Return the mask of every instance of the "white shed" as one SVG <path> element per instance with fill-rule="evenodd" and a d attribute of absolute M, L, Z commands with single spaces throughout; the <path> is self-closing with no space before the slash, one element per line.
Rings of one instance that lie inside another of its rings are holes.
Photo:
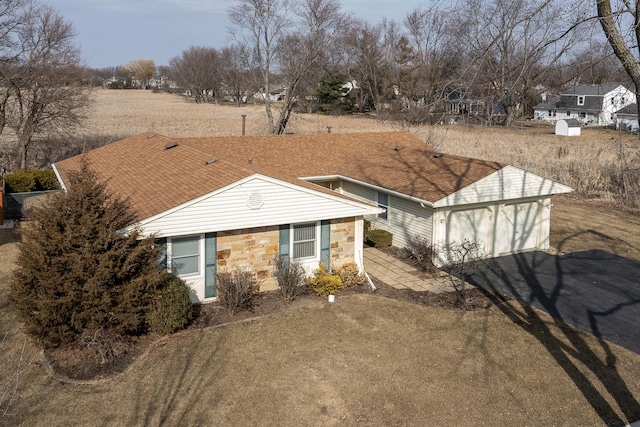
<path fill-rule="evenodd" d="M 557 122 L 555 132 L 556 135 L 567 136 L 580 136 L 581 132 L 580 124 L 577 119 L 562 119 Z"/>

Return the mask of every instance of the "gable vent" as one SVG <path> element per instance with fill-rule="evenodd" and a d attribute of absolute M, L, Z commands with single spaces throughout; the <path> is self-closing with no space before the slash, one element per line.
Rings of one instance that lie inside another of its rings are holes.
<path fill-rule="evenodd" d="M 216 159 L 214 158 L 210 158 L 212 159 L 209 159 L 205 161 L 205 165 L 209 165 L 215 163 L 216 161 Z"/>
<path fill-rule="evenodd" d="M 179 145 L 177 142 L 173 141 L 170 141 L 164 146 L 164 150 L 169 150 L 178 146 Z"/>
<path fill-rule="evenodd" d="M 248 194 L 247 199 L 247 205 L 250 209 L 255 210 L 259 209 L 263 206 L 264 202 L 264 197 L 261 193 L 257 192 L 252 192 Z"/>

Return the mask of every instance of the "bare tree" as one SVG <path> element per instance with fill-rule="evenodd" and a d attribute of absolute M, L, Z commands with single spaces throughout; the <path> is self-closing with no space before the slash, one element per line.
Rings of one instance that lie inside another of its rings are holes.
<path fill-rule="evenodd" d="M 638 1 L 632 2 L 625 0 L 620 2 L 616 2 L 616 9 L 613 8 L 611 0 L 596 0 L 597 9 L 599 20 L 605 35 L 615 54 L 622 64 L 626 72 L 635 86 L 636 99 L 640 101 L 640 63 L 637 56 L 640 52 L 640 4 Z M 640 108 L 638 108 L 638 118 L 640 122 Z"/>
<path fill-rule="evenodd" d="M 528 93 L 543 81 L 549 71 L 581 38 L 579 25 L 584 19 L 579 9 L 570 9 L 567 5 L 556 0 L 468 0 L 465 8 L 468 12 L 465 28 L 466 41 L 470 47 L 474 65 L 472 77 L 476 86 L 487 95 L 486 105 L 490 108 L 496 100 L 503 109 L 506 115 L 505 124 L 510 127 L 522 113 L 525 99 Z"/>
<path fill-rule="evenodd" d="M 89 89 L 82 86 L 82 74 L 80 52 L 74 42 L 75 32 L 73 26 L 62 18 L 53 8 L 28 1 L 24 6 L 18 22 L 10 31 L 10 38 L 14 42 L 9 46 L 10 57 L 0 65 L 0 129 L 7 127 L 13 131 L 18 144 L 18 159 L 20 168 L 27 168 L 27 155 L 35 135 L 63 133 L 80 124 L 85 108 L 90 102 Z"/>
<path fill-rule="evenodd" d="M 239 0 L 237 4 L 229 9 L 229 18 L 233 26 L 232 34 L 237 43 L 244 46 L 251 52 L 259 71 L 270 134 L 280 134 L 284 132 L 290 118 L 299 85 L 308 74 L 320 67 L 328 46 L 334 47 L 345 24 L 346 18 L 340 10 L 340 3 L 336 0 L 306 0 L 299 2 L 291 2 L 287 0 Z M 273 76 L 277 71 L 285 87 L 284 102 L 280 105 L 277 120 L 274 113 L 275 105 L 270 97 Z"/>
<path fill-rule="evenodd" d="M 183 87 L 189 91 L 196 102 L 207 102 L 212 98 L 217 98 L 218 88 L 219 82 L 216 68 L 219 61 L 219 52 L 214 48 L 192 46 L 183 51 L 180 55 L 170 59 L 169 64 L 172 70 L 172 73 L 179 85 Z"/>
<path fill-rule="evenodd" d="M 356 80 L 362 89 L 362 95 L 355 101 L 363 111 L 370 102 L 378 111 L 382 110 L 384 95 L 392 89 L 390 84 L 389 69 L 385 61 L 385 54 L 383 48 L 383 28 L 382 24 L 373 25 L 368 23 L 361 23 L 350 35 L 346 41 L 348 48 L 348 75 L 352 80 Z"/>
<path fill-rule="evenodd" d="M 217 69 L 220 80 L 227 93 L 235 102 L 238 107 L 241 104 L 246 103 L 248 99 L 256 93 L 259 89 L 256 84 L 256 71 L 251 62 L 250 55 L 245 46 L 234 44 L 220 49 L 220 60 Z"/>
<path fill-rule="evenodd" d="M 460 71 L 464 69 L 463 62 L 465 53 L 465 45 L 458 42 L 461 29 L 457 20 L 458 13 L 440 8 L 437 5 L 426 9 L 415 9 L 406 16 L 404 24 L 408 34 L 406 39 L 411 53 L 406 69 L 401 80 L 401 87 L 411 98 L 415 104 L 431 112 L 440 110 L 439 105 L 459 78 Z M 442 117 L 429 115 L 430 122 L 438 122 Z"/>
<path fill-rule="evenodd" d="M 441 246 L 439 249 L 440 254 L 446 261 L 445 270 L 450 274 L 449 277 L 452 285 L 456 292 L 460 306 L 463 307 L 467 304 L 467 281 L 471 275 L 488 262 L 489 257 L 484 245 L 480 242 L 473 240 L 465 239 L 461 241 L 452 242 Z"/>

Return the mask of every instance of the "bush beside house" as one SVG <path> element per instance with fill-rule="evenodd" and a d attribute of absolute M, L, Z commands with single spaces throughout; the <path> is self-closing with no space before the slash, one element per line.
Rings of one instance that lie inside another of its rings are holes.
<path fill-rule="evenodd" d="M 83 337 L 97 336 L 121 337 L 142 334 L 150 329 L 148 313 L 160 317 L 157 300 L 175 292 L 181 296 L 180 285 L 162 278 L 159 266 L 159 248 L 155 247 L 153 237 L 141 238 L 136 230 L 124 234 L 120 230 L 134 221 L 127 201 L 109 196 L 105 183 L 101 182 L 84 161 L 80 170 L 70 174 L 68 191 L 55 193 L 40 207 L 34 208 L 21 231 L 22 237 L 17 264 L 10 286 L 10 298 L 29 334 L 48 348 L 79 342 Z M 181 308 L 180 316 L 189 317 L 182 297 L 173 298 Z M 171 320 L 171 329 L 176 329 L 176 322 Z"/>

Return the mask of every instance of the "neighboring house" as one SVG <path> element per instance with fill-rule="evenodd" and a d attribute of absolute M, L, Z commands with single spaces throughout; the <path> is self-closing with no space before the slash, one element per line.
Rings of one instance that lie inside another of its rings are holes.
<path fill-rule="evenodd" d="M 506 113 L 502 105 L 497 99 L 493 99 L 489 106 L 484 99 L 472 96 L 472 94 L 463 90 L 454 90 L 447 95 L 446 102 L 448 105 L 447 112 L 454 115 L 471 116 L 487 116 L 489 113 L 494 116 L 505 115 Z M 487 111 L 489 107 L 491 110 Z"/>
<path fill-rule="evenodd" d="M 624 130 L 628 131 L 637 132 L 640 128 L 638 120 L 638 107 L 636 103 L 633 103 L 621 109 L 616 112 L 616 130 Z"/>
<path fill-rule="evenodd" d="M 556 135 L 567 136 L 580 136 L 581 132 L 580 122 L 576 119 L 563 119 L 556 122 L 555 133 Z"/>
<path fill-rule="evenodd" d="M 352 262 L 363 269 L 363 220 L 368 219 L 374 227 L 392 232 L 394 246 L 405 247 L 413 237 L 420 237 L 437 246 L 467 239 L 480 242 L 490 256 L 549 247 L 550 195 L 572 191 L 568 187 L 511 166 L 434 152 L 428 145 L 406 132 L 383 133 L 187 138 L 172 138 L 148 133 L 131 137 L 88 152 L 83 155 L 114 193 L 130 199 L 137 221 L 134 226 L 166 243 L 169 267 L 189 283 L 194 301 L 207 301 L 215 297 L 214 270 L 241 267 L 255 271 L 263 290 L 277 287 L 272 274 L 276 256 L 289 256 L 300 260 L 309 271 L 322 260 L 333 268 Z M 52 165 L 64 189 L 69 171 L 79 168 L 82 156 L 77 156 Z"/>
<path fill-rule="evenodd" d="M 582 123 L 603 126 L 612 125 L 615 121 L 615 112 L 631 104 L 636 102 L 635 94 L 620 84 L 603 84 L 601 85 L 577 85 L 562 93 L 558 101 L 538 104 L 534 109 L 534 119 L 554 122 L 563 119 L 576 119 Z"/>

